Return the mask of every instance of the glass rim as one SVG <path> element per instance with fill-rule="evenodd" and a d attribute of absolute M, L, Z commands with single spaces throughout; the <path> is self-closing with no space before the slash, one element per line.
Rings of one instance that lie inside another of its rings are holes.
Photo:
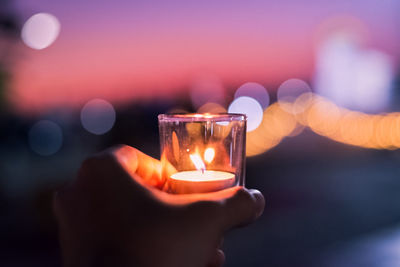
<path fill-rule="evenodd" d="M 210 121 L 215 121 L 219 122 L 226 121 L 247 121 L 247 117 L 245 114 L 235 113 L 178 113 L 174 114 L 159 114 L 158 117 L 158 121 L 161 122 L 188 122 L 197 121 L 201 122 Z"/>

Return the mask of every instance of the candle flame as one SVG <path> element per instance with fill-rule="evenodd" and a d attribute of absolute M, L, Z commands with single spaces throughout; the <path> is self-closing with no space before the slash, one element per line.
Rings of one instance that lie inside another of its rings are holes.
<path fill-rule="evenodd" d="M 199 155 L 199 154 L 195 153 L 197 154 L 189 154 L 190 158 L 195 166 L 197 170 L 201 170 L 204 174 L 204 172 L 206 168 L 204 163 Z"/>
<path fill-rule="evenodd" d="M 215 150 L 212 148 L 207 148 L 204 153 L 204 158 L 207 163 L 211 163 L 213 160 L 215 156 Z"/>

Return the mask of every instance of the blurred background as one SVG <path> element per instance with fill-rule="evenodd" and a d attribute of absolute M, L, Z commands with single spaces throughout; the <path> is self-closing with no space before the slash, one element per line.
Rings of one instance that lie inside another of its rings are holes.
<path fill-rule="evenodd" d="M 230 233 L 225 240 L 226 266 L 300 266 L 340 266 L 389 267 L 400 266 L 400 71 L 400 2 L 396 0 L 348 0 L 187 1 L 104 1 L 0 0 L 0 266 L 61 266 L 55 221 L 51 209 L 53 191 L 72 179 L 84 157 L 115 144 L 129 144 L 155 157 L 159 157 L 157 114 L 169 112 L 237 112 L 248 114 L 249 126 L 247 134 L 247 186 L 260 189 L 267 197 L 266 213 L 253 226 Z"/>

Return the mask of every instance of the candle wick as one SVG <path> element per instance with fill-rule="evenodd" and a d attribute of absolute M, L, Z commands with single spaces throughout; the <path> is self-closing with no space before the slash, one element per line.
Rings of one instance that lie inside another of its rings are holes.
<path fill-rule="evenodd" d="M 205 168 L 201 168 L 202 175 L 203 174 L 205 173 Z"/>

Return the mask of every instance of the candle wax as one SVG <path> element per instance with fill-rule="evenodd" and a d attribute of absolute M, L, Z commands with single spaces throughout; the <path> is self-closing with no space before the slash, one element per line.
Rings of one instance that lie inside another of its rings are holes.
<path fill-rule="evenodd" d="M 208 170 L 203 171 L 197 170 L 192 171 L 184 171 L 176 173 L 171 176 L 169 180 L 170 190 L 173 193 L 181 194 L 196 193 L 200 193 L 211 192 L 220 190 L 234 186 L 235 180 L 235 175 L 229 172 Z"/>

